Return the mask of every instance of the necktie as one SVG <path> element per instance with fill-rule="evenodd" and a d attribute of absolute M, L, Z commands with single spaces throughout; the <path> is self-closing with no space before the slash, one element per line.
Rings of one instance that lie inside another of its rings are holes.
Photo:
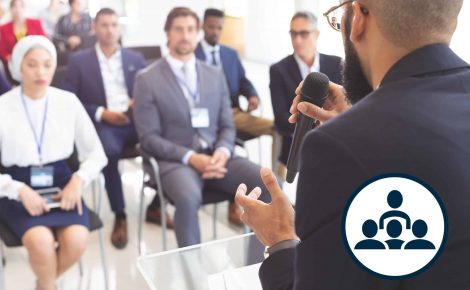
<path fill-rule="evenodd" d="M 212 57 L 212 61 L 211 64 L 215 66 L 219 65 L 217 63 L 216 57 L 215 53 L 216 55 L 216 51 L 214 48 L 211 52 Z"/>

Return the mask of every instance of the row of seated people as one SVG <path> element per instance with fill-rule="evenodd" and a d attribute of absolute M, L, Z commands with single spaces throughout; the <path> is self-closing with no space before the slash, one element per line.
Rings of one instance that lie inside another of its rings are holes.
<path fill-rule="evenodd" d="M 40 12 L 40 19 L 26 18 L 26 6 L 24 0 L 11 0 L 9 5 L 11 20 L 0 27 L 0 56 L 10 78 L 7 64 L 14 46 L 20 40 L 24 37 L 30 35 L 43 35 L 48 37 L 52 40 L 60 52 L 64 53 L 81 49 L 92 46 L 95 42 L 95 37 L 92 31 L 92 19 L 88 13 L 82 11 L 82 5 L 81 0 L 69 0 L 69 7 L 57 0 L 52 0 L 49 6 Z"/>
<path fill-rule="evenodd" d="M 321 71 L 327 74 L 333 82 L 339 83 L 341 79 L 340 74 L 341 60 L 337 57 L 316 53 L 316 41 L 318 37 L 317 20 L 310 12 L 299 12 L 292 18 L 290 31 L 294 53 L 271 67 L 270 72 L 270 85 L 276 128 L 284 135 L 281 153 L 279 158 L 282 163 L 286 163 L 294 129 L 293 125 L 288 122 L 289 109 L 297 84 L 311 71 Z M 124 70 L 125 85 L 120 92 L 111 92 L 104 94 L 106 85 L 113 82 L 114 68 L 111 64 L 122 65 L 119 61 L 119 56 L 114 55 L 114 62 L 108 61 L 111 65 L 106 64 L 107 57 L 102 54 L 100 49 L 93 48 L 87 50 L 79 57 L 75 56 L 68 67 L 66 88 L 77 94 L 85 105 L 97 124 L 97 129 L 107 124 L 132 128 L 128 117 L 124 114 L 115 111 L 127 111 L 126 97 L 132 98 L 132 88 L 135 73 L 145 65 L 143 60 L 130 66 L 128 70 Z M 244 70 L 239 58 L 235 51 L 218 43 L 223 29 L 223 12 L 215 9 L 208 9 L 205 14 L 203 27 L 204 31 L 204 38 L 197 46 L 195 52 L 196 57 L 208 63 L 222 68 L 226 77 L 232 103 L 232 113 L 237 130 L 255 136 L 272 133 L 272 121 L 254 116 L 248 113 L 259 105 L 259 97 L 252 83 L 246 78 Z M 125 144 L 120 146 L 114 145 L 116 150 L 106 150 L 113 166 L 109 165 L 105 171 L 108 180 L 107 185 L 113 210 L 119 217 L 124 217 L 122 188 L 118 180 L 117 161 L 123 145 L 130 145 L 137 140 L 135 136 L 126 137 L 121 134 L 119 138 Z M 126 242 L 126 226 L 124 218 L 117 218 L 115 236 L 113 244 L 123 247 Z M 147 212 L 147 220 L 159 223 L 159 207 L 155 201 Z M 248 112 L 243 112 L 239 107 L 238 95 L 246 96 L 249 103 Z M 231 222 L 240 223 L 237 219 L 238 214 L 236 206 L 232 203 L 229 210 Z M 120 108 L 122 99 L 118 97 L 114 101 L 108 102 L 102 95 L 124 96 L 124 109 Z M 127 55 L 130 50 L 123 50 L 123 62 L 129 61 Z M 109 142 L 103 140 L 104 144 L 108 143 L 115 144 L 112 137 Z M 98 47 L 104 47 L 102 38 Z M 173 221 L 168 219 L 170 229 Z M 112 43 L 112 52 L 117 44 Z M 74 79 L 80 79 L 82 83 L 78 83 Z M 105 110 L 104 119 L 100 119 Z M 132 137 L 134 141 L 125 141 Z M 79 92 L 80 87 L 85 91 Z M 117 86 L 107 85 L 113 88 Z"/>
<path fill-rule="evenodd" d="M 93 21 L 98 42 L 95 47 L 78 52 L 70 58 L 62 88 L 73 93 L 49 87 L 56 62 L 56 53 L 52 44 L 43 37 L 26 37 L 15 46 L 11 60 L 12 75 L 22 84 L 0 98 L 2 125 L 0 139 L 2 162 L 6 175 L 2 175 L 0 207 L 0 215 L 23 241 L 30 254 L 34 256 L 34 242 L 41 235 L 47 236 L 56 231 L 68 233 L 78 241 L 86 242 L 86 205 L 82 205 L 79 213 L 77 205 L 81 204 L 81 188 L 103 169 L 109 201 L 116 216 L 111 241 L 116 248 L 124 248 L 127 243 L 127 227 L 123 191 L 117 163 L 125 147 L 140 142 L 143 148 L 159 160 L 163 185 L 175 206 L 175 231 L 179 247 L 201 242 L 197 212 L 201 203 L 203 186 L 234 194 L 238 185 L 243 181 L 249 188 L 260 187 L 262 194 L 260 198 L 265 201 L 269 198 L 259 175 L 260 167 L 243 158 L 232 155 L 238 118 L 250 124 L 247 128 L 258 128 L 256 134 L 271 133 L 272 122 L 241 112 L 238 102 L 238 95 L 247 96 L 252 111 L 259 103 L 259 97 L 251 82 L 247 79 L 239 58 L 233 50 L 218 43 L 223 26 L 223 12 L 209 8 L 204 15 L 204 40 L 198 45 L 199 20 L 198 15 L 186 8 L 175 8 L 168 15 L 165 26 L 170 54 L 147 67 L 141 54 L 119 47 L 120 32 L 117 15 L 112 9 L 102 8 Z M 340 58 L 318 55 L 315 49 L 311 58 L 303 58 L 305 53 L 311 53 L 317 36 L 316 18 L 308 13 L 298 13 L 293 17 L 290 31 L 295 53 L 271 68 L 271 85 L 272 93 L 284 90 L 282 102 L 286 104 L 292 101 L 295 88 L 288 88 L 291 84 L 312 70 L 334 71 L 331 64 L 340 65 Z M 44 214 L 47 209 L 32 189 L 40 186 L 31 183 L 32 171 L 42 173 L 53 172 L 52 185 L 63 188 L 61 205 L 62 209 Z M 75 143 L 81 163 L 79 171 L 73 174 L 65 169 L 63 162 L 72 152 Z M 77 251 L 57 273 L 61 273 L 84 252 Z M 148 219 L 160 207 L 156 198 L 148 208 Z M 289 70 L 298 69 L 287 76 L 282 75 L 284 64 Z M 77 106 L 75 94 L 85 108 Z M 59 224 L 54 215 L 64 215 Z M 305 62 L 309 59 L 316 64 L 310 66 Z M 330 77 L 334 82 L 338 76 L 332 73 Z M 54 140 L 59 134 L 63 140 Z M 275 80 L 276 69 L 280 76 Z M 20 123 L 23 131 L 18 134 Z M 30 259 L 32 264 L 40 260 Z M 66 244 L 60 249 L 68 249 Z"/>

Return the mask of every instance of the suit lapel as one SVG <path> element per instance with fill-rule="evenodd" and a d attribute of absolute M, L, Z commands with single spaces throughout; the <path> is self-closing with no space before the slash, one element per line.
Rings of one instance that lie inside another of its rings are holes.
<path fill-rule="evenodd" d="M 132 88 L 132 74 L 136 69 L 136 67 L 131 63 L 128 55 L 125 49 L 121 49 L 122 67 L 124 75 L 127 91 L 128 94 L 131 98 L 132 94 L 131 90 Z"/>
<path fill-rule="evenodd" d="M 202 47 L 201 42 L 199 42 L 195 51 L 195 54 L 196 58 L 197 58 L 203 61 L 206 61 L 206 56 L 204 52 Z"/>
<path fill-rule="evenodd" d="M 174 97 L 175 101 L 179 102 L 180 107 L 185 108 L 188 114 L 190 113 L 188 101 L 187 101 L 183 91 L 176 78 L 170 66 L 166 60 L 167 59 L 163 59 L 163 68 L 162 72 L 171 88 L 171 91 L 175 92 Z"/>
<path fill-rule="evenodd" d="M 321 53 L 320 55 L 320 72 L 321 72 L 327 75 L 331 75 L 329 71 L 329 65 L 327 63 L 327 59 Z"/>
<path fill-rule="evenodd" d="M 102 77 L 101 70 L 97 54 L 95 49 L 93 48 L 92 47 L 91 52 L 93 57 L 91 58 L 92 60 L 90 64 L 90 73 L 93 74 L 92 79 L 98 80 L 97 81 L 97 83 L 99 87 L 100 93 L 100 95 L 107 107 L 107 103 L 105 93 L 103 78 Z"/>
<path fill-rule="evenodd" d="M 220 60 L 222 64 L 222 68 L 225 76 L 230 76 L 229 67 L 230 69 L 231 65 L 229 62 L 230 58 L 228 57 L 227 56 L 226 50 L 221 44 L 219 52 L 220 56 Z M 228 77 L 227 78 L 228 80 Z"/>
<path fill-rule="evenodd" d="M 298 65 L 293 54 L 289 58 L 289 63 L 288 68 L 290 73 L 289 74 L 294 77 L 294 80 L 296 84 L 300 83 L 302 81 L 302 77 L 299 66 Z"/>
<path fill-rule="evenodd" d="M 200 97 L 200 104 L 198 104 L 202 107 L 208 107 L 207 101 L 206 86 L 205 79 L 204 81 L 203 75 L 204 75 L 203 71 L 204 69 L 202 65 L 201 66 L 201 61 L 196 61 L 196 66 L 198 86 Z"/>

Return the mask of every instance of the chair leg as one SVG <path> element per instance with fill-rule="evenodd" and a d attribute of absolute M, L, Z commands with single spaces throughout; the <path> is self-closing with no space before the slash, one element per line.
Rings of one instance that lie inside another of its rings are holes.
<path fill-rule="evenodd" d="M 79 271 L 80 280 L 82 280 L 84 275 L 83 264 L 81 258 L 78 263 Z"/>
<path fill-rule="evenodd" d="M 163 251 L 166 251 L 167 249 L 167 235 L 166 216 L 166 204 L 162 197 L 161 196 L 163 195 L 159 194 L 161 207 L 161 219 L 162 225 L 161 223 L 162 233 L 162 241 Z"/>
<path fill-rule="evenodd" d="M 145 188 L 144 181 L 143 181 L 141 190 L 140 195 L 139 209 L 138 220 L 138 252 L 139 256 L 143 255 L 144 253 L 144 243 L 142 239 L 143 229 L 144 211 L 144 207 L 145 191 L 144 193 Z"/>
<path fill-rule="evenodd" d="M 216 202 L 213 207 L 213 240 L 216 240 L 218 235 L 217 234 L 217 227 L 218 205 Z"/>
<path fill-rule="evenodd" d="M 99 235 L 100 253 L 101 259 L 103 272 L 104 280 L 105 290 L 109 290 L 109 278 L 107 265 L 105 252 L 104 245 L 104 231 L 102 227 L 99 231 Z"/>
<path fill-rule="evenodd" d="M 3 243 L 4 242 L 0 241 L 0 290 L 5 290 L 5 283 L 4 266 L 5 260 L 4 258 Z"/>
<path fill-rule="evenodd" d="M 103 227 L 98 231 L 99 237 L 99 239 L 100 253 L 104 278 L 105 290 L 109 290 L 109 278 L 107 265 L 105 252 L 104 241 L 104 229 Z M 96 206 L 96 212 L 99 217 L 101 217 L 102 205 L 102 198 L 105 191 L 104 188 L 104 181 L 105 183 L 104 177 L 101 173 L 98 178 L 98 182 L 97 186 L 98 188 L 98 198 Z"/>

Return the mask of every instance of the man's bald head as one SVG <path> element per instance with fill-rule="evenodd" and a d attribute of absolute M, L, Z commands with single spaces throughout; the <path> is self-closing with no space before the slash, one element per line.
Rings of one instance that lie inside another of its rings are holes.
<path fill-rule="evenodd" d="M 427 43 L 449 43 L 455 30 L 459 13 L 463 4 L 463 0 L 365 0 L 359 0 L 358 3 L 364 3 L 376 17 L 378 27 L 386 38 L 397 46 L 408 48 L 415 48 Z"/>

